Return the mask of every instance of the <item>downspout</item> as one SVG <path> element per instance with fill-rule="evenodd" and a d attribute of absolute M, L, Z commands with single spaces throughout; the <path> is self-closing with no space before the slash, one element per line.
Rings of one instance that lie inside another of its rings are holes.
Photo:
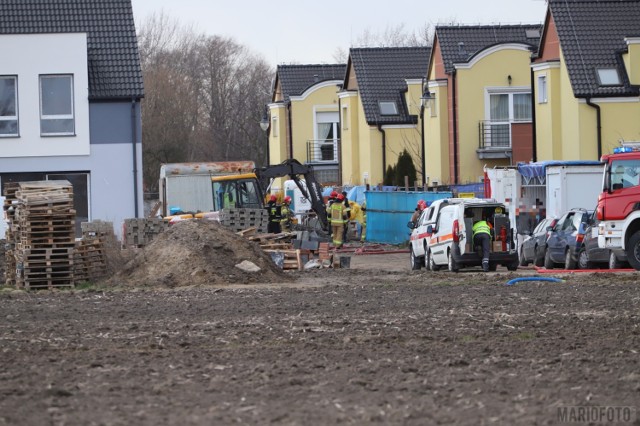
<path fill-rule="evenodd" d="M 455 67 L 452 73 L 452 103 L 453 113 L 453 137 L 454 171 L 454 184 L 458 184 L 458 136 L 457 123 L 457 104 L 456 81 L 456 72 Z"/>
<path fill-rule="evenodd" d="M 536 110 L 536 104 L 535 97 L 536 99 L 535 83 L 535 78 L 533 69 L 531 66 L 530 70 L 531 88 L 531 102 L 532 124 L 532 161 L 537 163 L 537 139 Z"/>
<path fill-rule="evenodd" d="M 601 110 L 600 106 L 596 104 L 591 102 L 591 97 L 586 97 L 586 104 L 596 110 L 596 115 L 597 137 L 597 160 L 600 160 L 602 156 L 602 146 L 601 117 Z"/>
<path fill-rule="evenodd" d="M 386 171 L 386 135 L 385 131 L 382 127 L 382 124 L 378 122 L 377 127 L 379 131 L 382 135 L 382 173 L 383 181 L 384 183 L 384 178 Z"/>
<path fill-rule="evenodd" d="M 424 125 L 424 113 L 425 107 L 421 101 L 420 111 L 419 118 L 420 116 L 421 134 L 421 153 L 422 181 L 424 187 L 426 184 L 426 167 L 425 148 Z"/>
<path fill-rule="evenodd" d="M 338 140 L 338 182 L 342 183 L 342 165 L 343 167 L 342 160 L 342 127 L 343 129 L 342 116 L 341 99 L 342 98 L 338 97 L 338 119 L 339 129 L 338 129 L 340 136 Z M 352 143 L 353 146 L 353 140 Z M 353 165 L 353 159 L 352 162 Z"/>
<path fill-rule="evenodd" d="M 136 107 L 136 102 L 135 98 L 131 98 L 131 118 L 132 140 L 133 175 L 134 191 L 134 217 L 137 218 L 139 217 L 138 200 L 138 189 L 137 176 L 138 172 L 137 165 L 137 130 Z"/>
<path fill-rule="evenodd" d="M 289 140 L 289 159 L 294 159 L 293 152 L 292 126 L 292 120 L 291 104 L 290 100 L 287 104 L 287 129 Z"/>

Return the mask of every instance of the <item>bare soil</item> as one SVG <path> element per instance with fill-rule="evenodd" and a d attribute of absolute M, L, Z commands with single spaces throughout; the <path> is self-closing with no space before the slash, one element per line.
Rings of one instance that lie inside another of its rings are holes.
<path fill-rule="evenodd" d="M 264 252 L 214 228 L 190 239 L 167 232 L 164 244 L 159 238 L 129 263 L 126 270 L 104 284 L 82 290 L 29 292 L 3 288 L 0 294 L 0 425 L 95 425 L 328 424 L 501 424 L 559 424 L 558 409 L 567 406 L 640 406 L 640 288 L 637 273 L 583 273 L 562 276 L 566 282 L 526 282 L 505 286 L 510 278 L 536 275 L 534 269 L 486 274 L 473 270 L 458 273 L 410 271 L 408 253 L 352 256 L 350 269 L 329 269 L 284 273 L 262 263 Z M 233 264 L 249 258 L 262 268 L 258 273 L 235 272 Z M 203 274 L 190 275 L 194 268 L 202 268 Z M 632 424 L 640 424 L 634 411 Z"/>

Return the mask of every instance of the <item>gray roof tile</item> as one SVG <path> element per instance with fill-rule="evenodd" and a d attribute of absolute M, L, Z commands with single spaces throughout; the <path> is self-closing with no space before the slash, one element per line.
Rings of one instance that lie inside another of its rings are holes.
<path fill-rule="evenodd" d="M 131 0 L 0 0 L 0 34 L 74 33 L 78 32 L 87 33 L 88 53 L 89 99 L 103 99 L 140 98 L 144 96 L 143 84 Z"/>
<path fill-rule="evenodd" d="M 300 96 L 310 87 L 321 82 L 333 80 L 343 80 L 346 68 L 346 64 L 320 64 L 318 65 L 278 65 L 276 73 L 276 77 L 280 82 L 283 94 L 284 101 L 288 101 L 291 96 Z"/>
<path fill-rule="evenodd" d="M 446 73 L 452 73 L 455 63 L 467 63 L 478 53 L 490 47 L 507 43 L 520 43 L 529 45 L 534 53 L 537 52 L 542 28 L 542 24 L 532 25 L 493 25 L 471 26 L 436 26 L 436 36 L 441 50 Z"/>
<path fill-rule="evenodd" d="M 625 37 L 640 37 L 640 1 L 636 0 L 550 0 L 549 9 L 556 26 L 561 47 L 575 97 L 638 96 L 639 88 L 631 86 L 620 53 L 626 50 Z M 596 74 L 596 68 L 617 68 L 622 84 L 618 86 L 600 86 Z"/>
<path fill-rule="evenodd" d="M 350 48 L 349 63 L 353 65 L 358 84 L 359 95 L 363 105 L 367 122 L 371 124 L 398 123 L 417 123 L 417 117 L 409 115 L 404 95 L 407 89 L 406 79 L 423 79 L 427 73 L 431 47 L 389 47 L 387 48 Z M 379 101 L 394 101 L 398 108 L 399 114 L 395 116 L 380 116 Z"/>

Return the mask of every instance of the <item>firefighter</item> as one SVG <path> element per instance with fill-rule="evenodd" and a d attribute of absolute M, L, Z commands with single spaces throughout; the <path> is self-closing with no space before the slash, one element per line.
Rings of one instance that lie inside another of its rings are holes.
<path fill-rule="evenodd" d="M 482 267 L 484 272 L 489 272 L 489 259 L 491 240 L 491 228 L 489 223 L 488 223 L 483 214 L 483 218 L 480 220 L 475 222 L 472 228 L 473 234 L 473 239 L 474 247 L 481 247 L 482 255 Z"/>
<path fill-rule="evenodd" d="M 290 208 L 291 198 L 290 196 L 286 196 L 283 200 L 283 203 L 281 207 L 281 227 L 282 231 L 290 231 L 291 229 L 292 217 L 292 213 Z"/>
<path fill-rule="evenodd" d="M 333 243 L 336 249 L 342 247 L 343 241 L 342 239 L 343 235 L 343 230 L 345 225 L 346 219 L 344 204 L 343 205 L 344 197 L 342 194 L 338 194 L 335 202 L 332 203 L 330 207 L 330 217 L 332 232 Z"/>
<path fill-rule="evenodd" d="M 417 224 L 417 222 L 421 214 L 426 208 L 427 206 L 425 201 L 421 199 L 418 202 L 414 212 L 411 217 L 410 221 L 414 223 L 414 228 Z"/>
<path fill-rule="evenodd" d="M 271 195 L 267 207 L 269 219 L 268 220 L 268 225 L 267 232 L 272 233 L 281 233 L 281 206 L 277 204 L 277 199 L 276 195 Z"/>
<path fill-rule="evenodd" d="M 363 203 L 360 207 L 355 219 L 360 225 L 360 240 L 363 244 L 364 243 L 366 238 L 366 202 L 363 202 Z"/>
<path fill-rule="evenodd" d="M 351 207 L 349 201 L 347 197 L 347 193 L 348 192 L 344 191 L 342 192 L 344 208 L 345 209 L 346 221 L 343 231 L 343 242 L 347 243 L 348 239 L 348 233 L 350 225 L 351 215 Z"/>

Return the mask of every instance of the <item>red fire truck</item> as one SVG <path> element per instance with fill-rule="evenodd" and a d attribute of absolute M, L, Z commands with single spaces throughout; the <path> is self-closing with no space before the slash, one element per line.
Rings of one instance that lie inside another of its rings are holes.
<path fill-rule="evenodd" d="M 621 249 L 626 252 L 628 261 L 633 268 L 640 271 L 640 141 L 630 143 L 623 143 L 621 147 L 615 148 L 613 154 L 603 155 L 601 161 L 605 164 L 603 184 L 603 192 L 599 195 L 596 213 L 599 221 L 598 232 L 598 244 L 600 248 Z"/>

